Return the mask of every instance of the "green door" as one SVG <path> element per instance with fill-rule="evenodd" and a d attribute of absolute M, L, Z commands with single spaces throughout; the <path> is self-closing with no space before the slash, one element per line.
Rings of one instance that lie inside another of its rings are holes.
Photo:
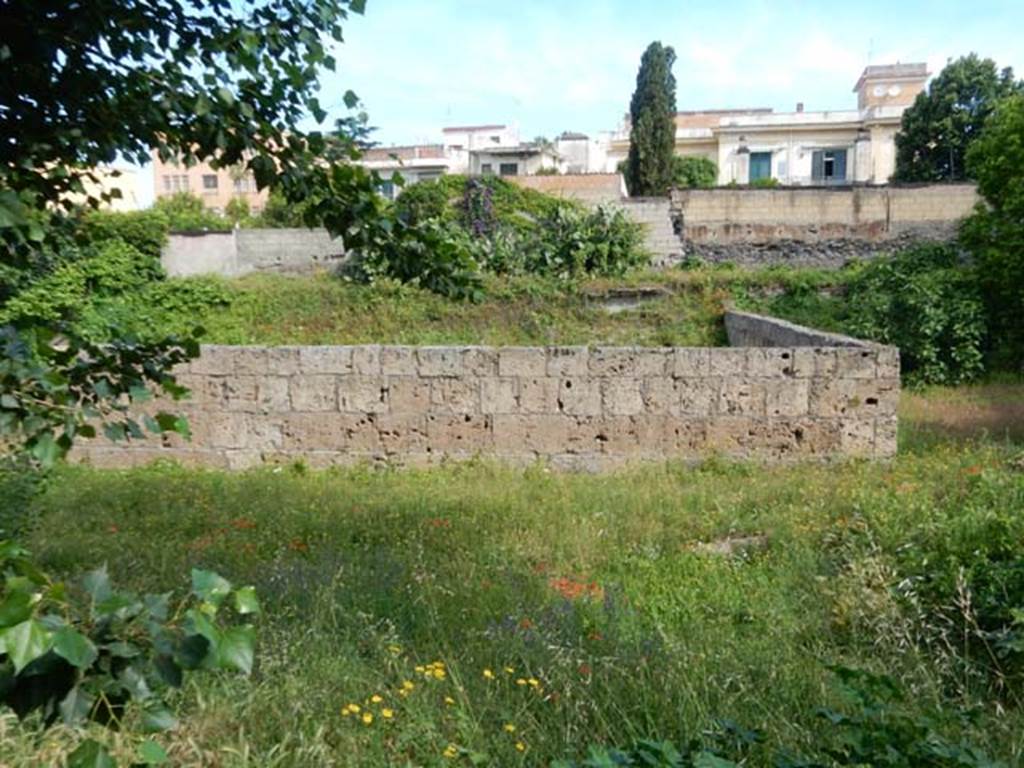
<path fill-rule="evenodd" d="M 771 162 L 772 156 L 772 152 L 755 152 L 750 154 L 750 166 L 749 181 L 752 183 L 764 179 L 770 179 L 772 176 Z"/>

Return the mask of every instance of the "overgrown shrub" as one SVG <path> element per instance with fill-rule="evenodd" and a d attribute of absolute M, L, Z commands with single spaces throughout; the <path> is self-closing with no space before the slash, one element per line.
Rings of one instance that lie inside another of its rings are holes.
<path fill-rule="evenodd" d="M 946 245 L 922 245 L 869 263 L 851 281 L 848 288 L 849 319 L 848 330 L 853 334 L 900 347 L 903 371 L 910 383 L 956 384 L 972 380 L 983 372 L 983 347 L 986 333 L 984 309 L 975 271 L 961 262 L 955 249 Z"/>
<path fill-rule="evenodd" d="M 576 206 L 559 206 L 541 220 L 533 238 L 526 243 L 524 258 L 525 271 L 568 278 L 583 276 L 618 276 L 647 262 L 648 256 L 643 247 L 642 229 L 621 210 L 600 206 L 591 212 Z"/>
<path fill-rule="evenodd" d="M 166 218 L 171 232 L 227 231 L 234 226 L 230 220 L 206 208 L 202 200 L 196 195 L 186 192 L 180 192 L 170 196 L 157 198 L 152 210 L 163 214 Z"/>
<path fill-rule="evenodd" d="M 147 210 L 128 212 L 90 211 L 82 216 L 77 232 L 77 239 L 80 244 L 87 245 L 118 239 L 135 248 L 140 252 L 155 259 L 159 259 L 170 228 L 170 222 L 165 212 L 157 208 L 152 208 Z"/>
<path fill-rule="evenodd" d="M 691 156 L 685 157 L 675 156 L 673 160 L 672 173 L 672 185 L 679 188 L 709 188 L 716 185 L 718 176 L 717 165 L 709 158 L 702 156 Z"/>
<path fill-rule="evenodd" d="M 308 226 L 304 219 L 305 206 L 300 204 L 296 205 L 288 203 L 278 191 L 271 191 L 261 212 L 244 225 L 256 228 L 300 228 Z"/>

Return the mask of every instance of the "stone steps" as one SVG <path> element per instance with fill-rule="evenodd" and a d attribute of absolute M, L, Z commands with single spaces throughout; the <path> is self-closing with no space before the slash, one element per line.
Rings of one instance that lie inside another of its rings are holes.
<path fill-rule="evenodd" d="M 644 226 L 645 230 L 645 245 L 652 254 L 652 264 L 659 266 L 678 261 L 683 253 L 683 243 L 675 231 L 671 217 L 670 201 L 666 199 L 623 200 L 622 206 L 632 220 Z"/>

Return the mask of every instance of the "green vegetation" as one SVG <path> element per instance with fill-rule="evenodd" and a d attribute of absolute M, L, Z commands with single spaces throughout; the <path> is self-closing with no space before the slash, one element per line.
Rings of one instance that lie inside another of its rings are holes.
<path fill-rule="evenodd" d="M 903 765 L 982 765 L 981 750 L 1011 765 L 1024 756 L 1019 615 L 1024 557 L 1021 383 L 907 395 L 900 456 L 892 463 L 762 468 L 710 460 L 697 469 L 666 465 L 594 478 L 471 464 L 414 473 L 360 469 L 315 473 L 296 467 L 231 475 L 163 466 L 119 472 L 63 467 L 34 504 L 28 543 L 46 568 L 69 575 L 109 562 L 112 578 L 142 592 L 175 589 L 189 568 L 215 569 L 236 583 L 254 583 L 264 607 L 252 681 L 217 675 L 189 681 L 176 699 L 180 728 L 155 738 L 176 765 L 346 766 L 427 765 L 546 765 L 554 759 L 583 759 L 590 744 L 627 749 L 641 739 L 670 740 L 684 754 L 693 740 L 718 756 L 768 766 L 783 748 L 797 765 L 881 764 L 876 748 L 904 756 Z M 83 736 L 57 725 L 40 742 L 31 725 L 1 720 L 0 761 L 15 767 L 57 763 Z M 949 417 L 965 399 L 984 404 L 1001 393 L 1010 407 L 999 421 L 1016 436 L 988 435 L 970 408 L 950 431 L 923 414 Z M 89 729 L 86 734 L 128 755 L 128 737 Z M 823 721 L 814 711 L 819 705 L 842 715 Z"/>
<path fill-rule="evenodd" d="M 674 156 L 672 168 L 672 186 L 682 188 L 708 188 L 713 187 L 717 184 L 718 170 L 715 162 L 705 156 L 690 156 L 686 157 Z"/>
<path fill-rule="evenodd" d="M 630 105 L 630 146 L 625 173 L 626 184 L 631 196 L 659 196 L 666 195 L 673 182 L 675 137 L 676 81 L 671 71 L 677 56 L 672 48 L 653 41 L 643 55 Z"/>
<path fill-rule="evenodd" d="M 1011 67 L 999 71 L 995 62 L 972 53 L 947 64 L 902 116 L 901 127 L 896 137 L 896 164 L 893 181 L 912 182 L 960 181 L 975 177 L 965 158 L 970 146 L 981 133 L 987 119 L 1001 99 L 1024 90 L 1024 84 L 1016 80 Z"/>

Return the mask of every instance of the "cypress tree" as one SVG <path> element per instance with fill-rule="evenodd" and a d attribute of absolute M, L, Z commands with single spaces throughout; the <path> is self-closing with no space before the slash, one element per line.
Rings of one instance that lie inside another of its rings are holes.
<path fill-rule="evenodd" d="M 675 140 L 676 84 L 672 69 L 676 56 L 673 48 L 654 41 L 643 55 L 630 107 L 631 127 L 630 149 L 626 169 L 626 183 L 632 196 L 659 196 L 667 194 L 672 182 L 673 159 Z"/>

